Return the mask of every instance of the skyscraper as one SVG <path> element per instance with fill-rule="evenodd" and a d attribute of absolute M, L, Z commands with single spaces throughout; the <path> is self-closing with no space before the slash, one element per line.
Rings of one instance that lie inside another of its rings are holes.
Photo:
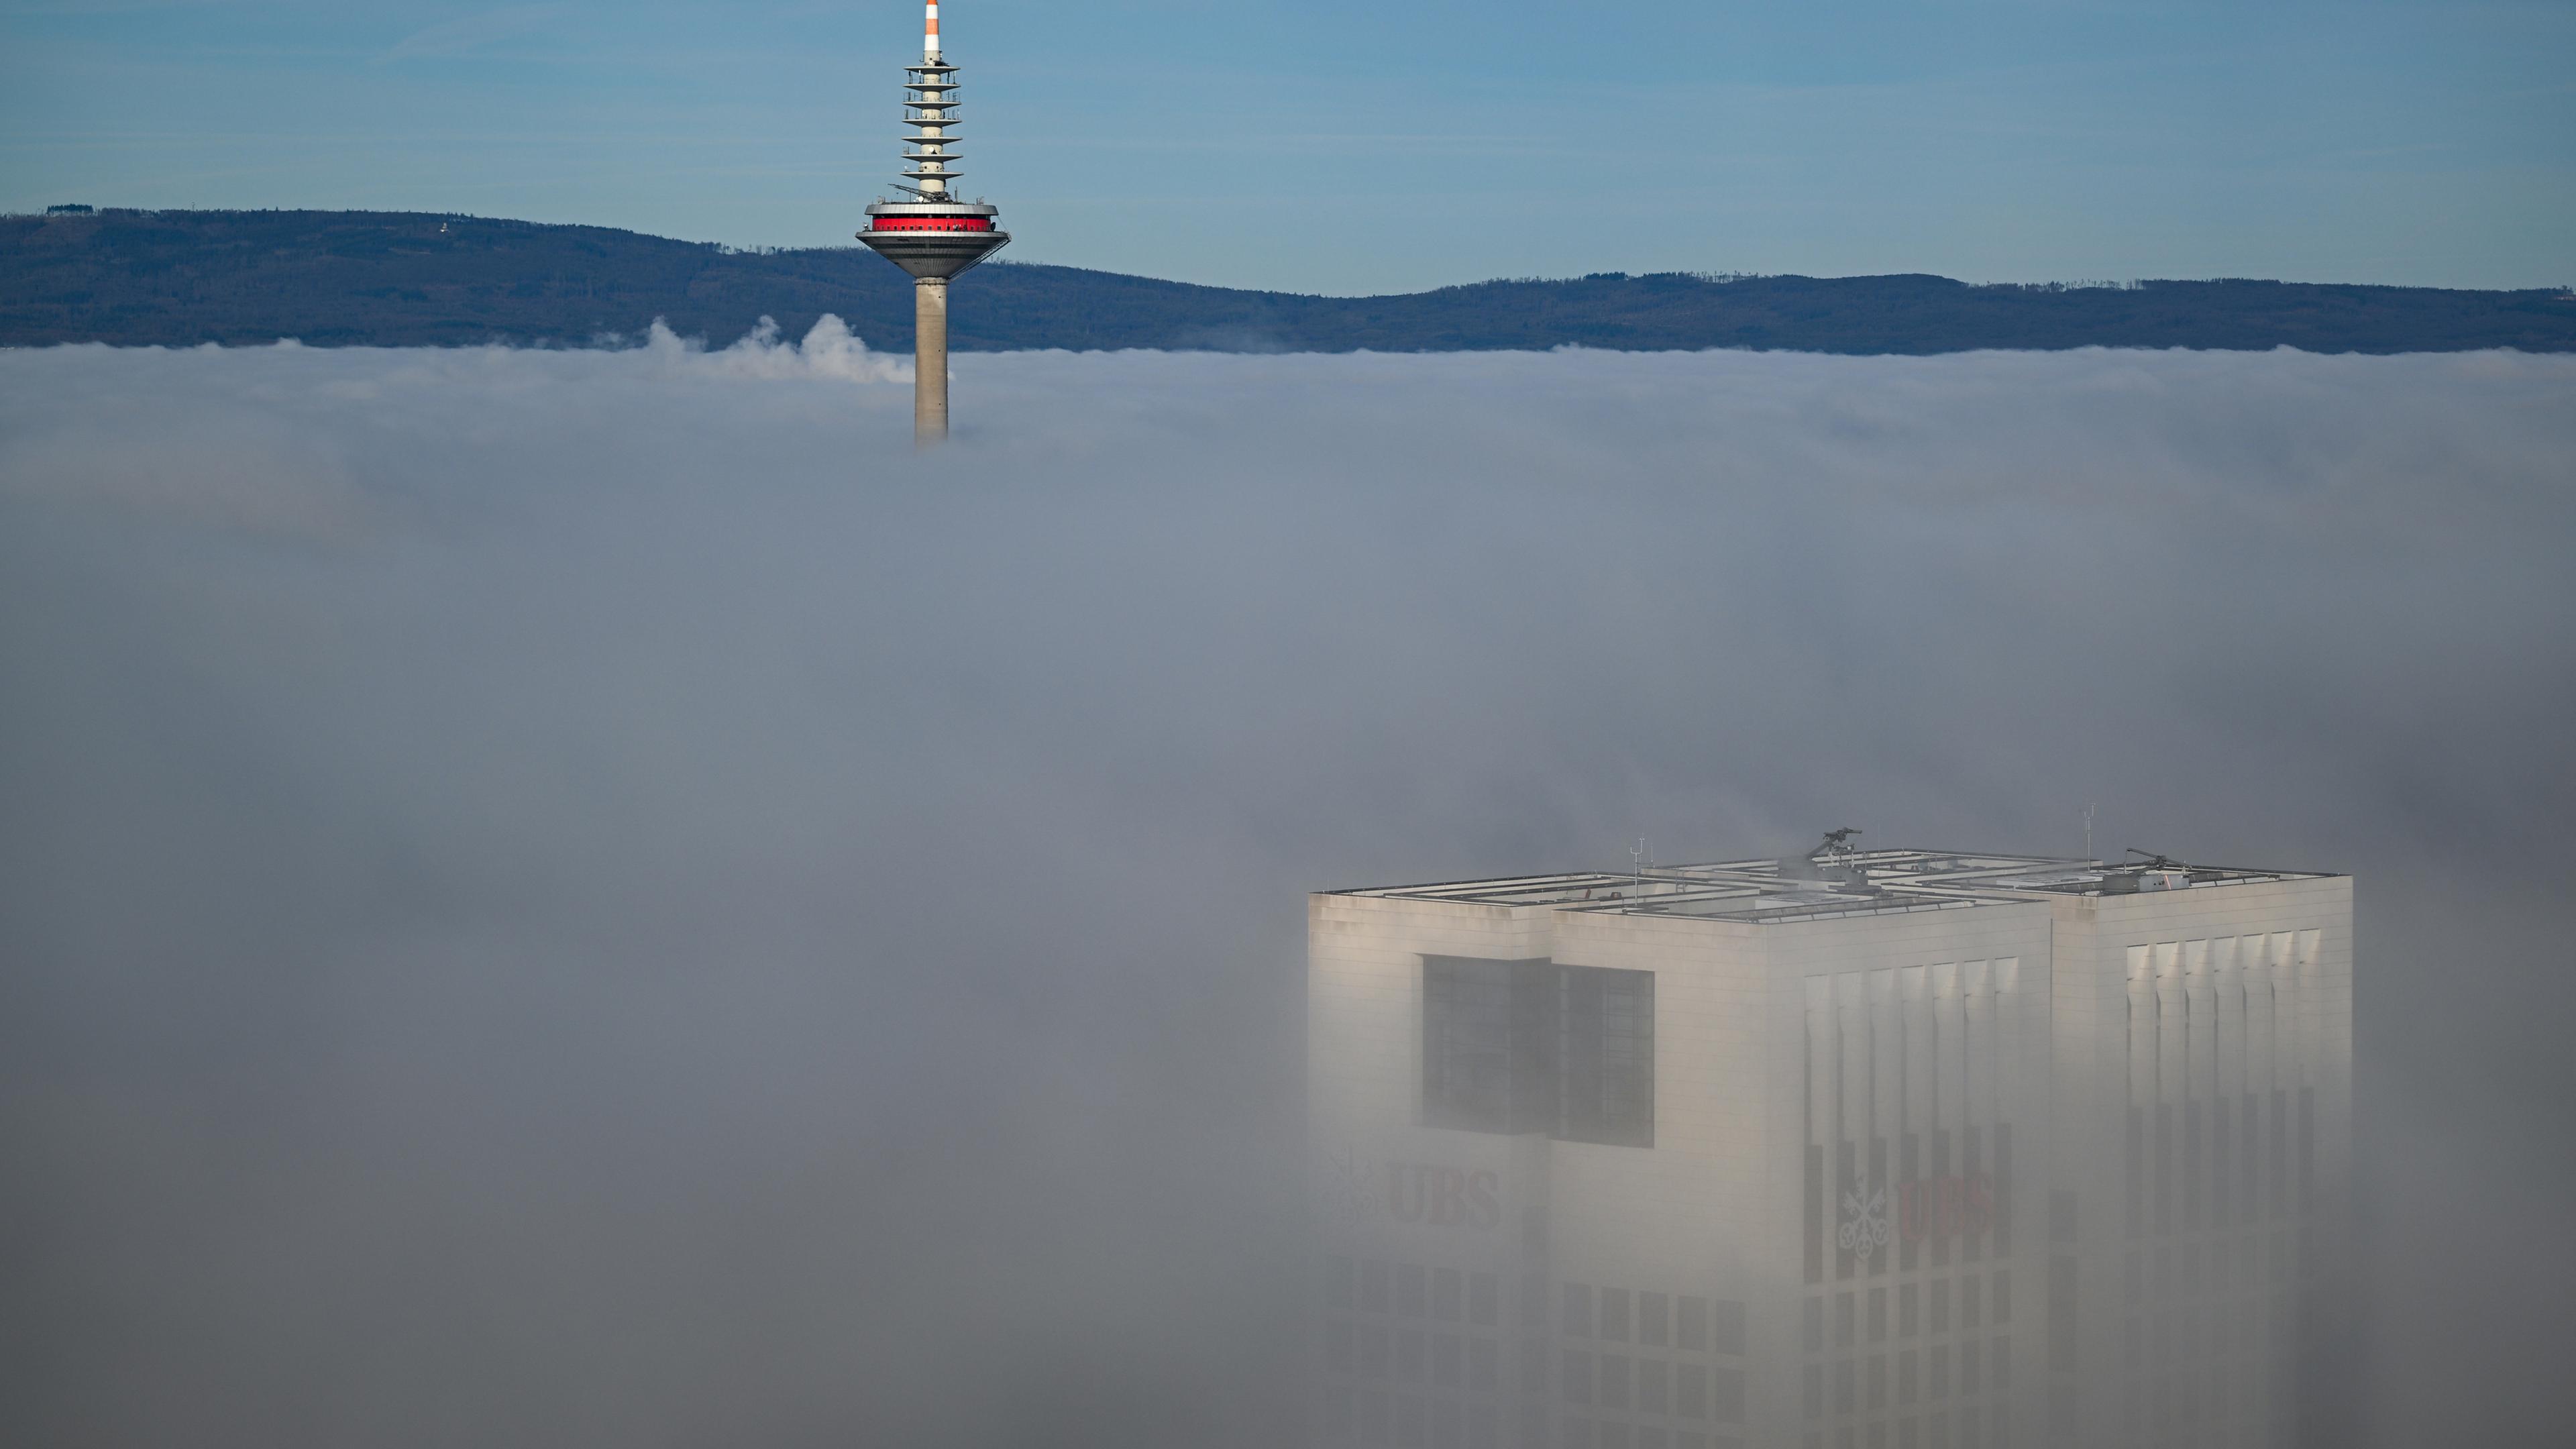
<path fill-rule="evenodd" d="M 1982 1446 L 2287 1445 L 2301 1441 L 2300 1373 L 2324 1265 L 2335 1257 L 2350 1146 L 2351 880 L 2333 875 L 1829 845 L 1792 859 L 1319 893 L 1310 900 L 1310 1108 L 1321 1237 L 1316 1424 L 1322 1442 L 1448 1449 L 1978 1449 Z"/>

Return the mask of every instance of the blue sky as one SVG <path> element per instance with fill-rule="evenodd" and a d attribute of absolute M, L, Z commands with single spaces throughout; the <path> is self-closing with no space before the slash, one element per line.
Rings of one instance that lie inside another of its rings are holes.
<path fill-rule="evenodd" d="M 1237 285 L 1362 294 L 1498 276 L 1683 269 L 1843 274 L 1925 270 L 1980 281 L 2231 275 L 2470 286 L 2576 283 L 2576 4 L 1928 2 L 1841 0 L 1733 5 L 1197 0 L 948 0 L 944 25 L 968 86 L 966 188 L 1002 202 L 1015 257 Z M 0 0 L 0 209 L 73 201 L 140 206 L 296 206 L 442 210 L 610 225 L 744 245 L 838 244 L 894 169 L 898 67 L 917 50 L 917 3 L 360 4 Z"/>

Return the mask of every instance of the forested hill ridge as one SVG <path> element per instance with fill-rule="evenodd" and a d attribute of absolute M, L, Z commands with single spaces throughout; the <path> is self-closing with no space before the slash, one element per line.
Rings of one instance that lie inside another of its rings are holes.
<path fill-rule="evenodd" d="M 1971 285 L 1924 275 L 1836 278 L 1605 274 L 1565 281 L 1495 281 L 1398 296 L 1347 298 L 1222 289 L 1056 266 L 990 264 L 957 287 L 951 345 L 977 350 L 1154 348 L 1261 351 L 1754 348 L 1866 354 L 2095 346 L 2381 353 L 2496 348 L 2576 352 L 2576 300 L 2563 290 L 2483 291 L 2242 281 L 2157 281 L 2118 287 Z M 593 344 L 636 339 L 659 317 L 678 333 L 727 343 L 770 316 L 792 337 L 829 311 L 882 350 L 911 348 L 910 281 L 860 247 L 747 252 L 608 229 L 414 213 L 102 210 L 84 214 L 0 217 L 0 346 L 96 341 L 124 345 L 260 344 L 291 336 L 309 345 Z"/>

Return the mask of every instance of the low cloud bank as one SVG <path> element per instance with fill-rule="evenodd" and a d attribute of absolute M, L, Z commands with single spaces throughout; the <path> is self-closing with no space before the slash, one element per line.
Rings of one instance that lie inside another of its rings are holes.
<path fill-rule="evenodd" d="M 680 338 L 659 317 L 651 324 L 645 344 L 646 353 L 664 369 L 732 377 L 784 380 L 808 378 L 867 383 L 912 381 L 914 373 L 910 359 L 872 353 L 839 316 L 827 313 L 818 318 L 801 342 L 781 342 L 778 322 L 764 315 L 752 331 L 721 350 L 709 351 L 697 340 Z"/>
<path fill-rule="evenodd" d="M 2502 1440 L 2553 1413 L 2576 1250 L 2567 1240 L 2565 860 L 2576 693 L 2576 359 L 2092 353 L 1877 359 L 1744 355 L 962 356 L 954 446 L 913 452 L 904 365 L 825 322 L 802 340 L 608 352 L 0 352 L 0 1116 L 12 1162 L 0 1394 L 35 1442 L 1283 1444 L 1301 1348 L 1285 1252 L 1298 1220 L 1302 893 L 1342 885 L 1620 862 L 1641 833 L 1666 860 L 1787 850 L 1846 823 L 1876 842 L 2073 851 L 2092 801 L 2104 848 L 2360 873 L 2362 1210 L 2371 1248 L 2350 1397 L 2369 1443 Z"/>

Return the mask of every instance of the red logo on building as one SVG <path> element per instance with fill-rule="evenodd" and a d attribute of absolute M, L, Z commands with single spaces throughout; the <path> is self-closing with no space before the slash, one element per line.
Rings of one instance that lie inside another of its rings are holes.
<path fill-rule="evenodd" d="M 1902 1184 L 1899 1193 L 1899 1216 L 1901 1236 L 1908 1242 L 1981 1234 L 1991 1227 L 1994 1214 L 1992 1178 L 1981 1172 L 1972 1176 L 1943 1176 Z"/>

